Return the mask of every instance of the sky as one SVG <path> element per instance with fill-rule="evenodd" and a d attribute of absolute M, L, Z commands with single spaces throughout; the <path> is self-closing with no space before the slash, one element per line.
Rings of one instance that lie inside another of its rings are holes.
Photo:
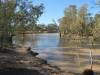
<path fill-rule="evenodd" d="M 46 25 L 50 23 L 54 23 L 53 22 L 54 19 L 56 23 L 58 23 L 58 19 L 60 19 L 64 14 L 64 9 L 70 5 L 76 5 L 78 9 L 82 4 L 87 4 L 88 6 L 88 12 L 92 13 L 94 16 L 94 14 L 99 12 L 100 10 L 100 8 L 95 5 L 95 1 L 97 0 L 33 0 L 33 4 L 39 5 L 37 4 L 43 3 L 45 8 L 44 11 L 44 12 L 40 18 L 39 19 L 38 23 L 46 24 Z"/>

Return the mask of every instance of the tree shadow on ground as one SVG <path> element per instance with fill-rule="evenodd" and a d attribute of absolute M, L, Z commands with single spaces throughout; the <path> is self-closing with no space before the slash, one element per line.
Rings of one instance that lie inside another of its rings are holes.
<path fill-rule="evenodd" d="M 23 69 L 19 69 L 11 68 L 7 68 L 9 69 L 4 69 L 0 70 L 0 75 L 44 75 L 39 72 L 35 70 Z"/>
<path fill-rule="evenodd" d="M 100 72 L 94 72 L 94 75 L 100 75 Z"/>
<path fill-rule="evenodd" d="M 72 72 L 68 72 L 69 74 L 76 75 L 81 75 L 83 74 Z"/>
<path fill-rule="evenodd" d="M 100 75 L 100 72 L 94 72 L 94 74 L 86 74 L 73 72 L 67 72 L 74 75 Z"/>

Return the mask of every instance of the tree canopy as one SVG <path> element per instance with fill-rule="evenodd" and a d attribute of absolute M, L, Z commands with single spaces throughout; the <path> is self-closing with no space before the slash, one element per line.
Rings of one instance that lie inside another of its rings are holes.
<path fill-rule="evenodd" d="M 29 28 L 30 30 L 34 31 L 35 29 L 35 27 L 39 17 L 43 14 L 43 10 L 44 8 L 43 4 L 38 5 L 34 5 L 30 0 L 0 0 L 0 42 L 2 45 L 2 42 L 8 43 L 8 41 L 7 37 L 11 37 L 16 31 L 26 32 L 24 31 Z"/>
<path fill-rule="evenodd" d="M 91 15 L 91 13 L 88 13 L 88 8 L 86 4 L 83 4 L 78 10 L 75 5 L 71 5 L 65 9 L 64 14 L 64 15 L 59 21 L 60 35 L 63 36 L 76 34 L 80 36 L 89 36 L 87 37 L 92 36 L 97 39 L 97 36 L 99 38 L 100 37 L 99 33 L 100 34 L 99 32 L 100 28 L 100 23 L 99 25 L 100 19 L 100 14 L 98 13 L 94 16 Z"/>

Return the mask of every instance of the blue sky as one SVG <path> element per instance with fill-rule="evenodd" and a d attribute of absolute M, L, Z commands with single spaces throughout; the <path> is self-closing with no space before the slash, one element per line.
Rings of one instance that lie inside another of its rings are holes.
<path fill-rule="evenodd" d="M 95 4 L 95 0 L 33 0 L 34 5 L 35 4 L 38 4 L 43 3 L 45 7 L 43 15 L 39 18 L 39 22 L 38 23 L 46 24 L 54 22 L 52 21 L 53 19 L 57 22 L 59 18 L 61 18 L 63 15 L 64 9 L 70 5 L 76 5 L 78 9 L 82 4 L 88 4 L 88 10 L 89 12 L 94 14 L 98 12 L 99 12 L 100 8 L 96 7 Z"/>

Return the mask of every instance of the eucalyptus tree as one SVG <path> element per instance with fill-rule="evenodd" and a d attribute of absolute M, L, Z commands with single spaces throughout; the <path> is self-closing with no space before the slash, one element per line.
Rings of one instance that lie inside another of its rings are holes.
<path fill-rule="evenodd" d="M 28 0 L 18 0 L 16 1 L 17 5 L 16 16 L 16 22 L 17 20 L 16 24 L 17 22 L 16 26 L 19 27 L 17 29 L 21 28 L 19 29 L 23 32 L 27 29 L 24 29 L 28 26 L 32 27 L 32 31 L 35 31 L 36 27 L 36 24 L 39 17 L 43 14 L 43 10 L 44 8 L 43 4 L 37 5 L 33 5 L 33 3 Z"/>
<path fill-rule="evenodd" d="M 84 4 L 80 7 L 78 14 L 78 19 L 80 27 L 80 33 L 81 35 L 85 35 L 86 33 L 86 22 L 87 10 L 87 6 L 88 5 Z"/>
<path fill-rule="evenodd" d="M 93 36 L 93 31 L 95 26 L 95 22 L 94 17 L 92 17 L 91 13 L 88 13 L 86 20 L 86 36 L 90 36 L 88 37 Z"/>
<path fill-rule="evenodd" d="M 13 22 L 12 24 L 14 16 L 15 5 L 15 1 L 5 0 L 0 0 L 0 39 L 1 47 L 3 47 L 6 43 L 6 45 L 11 43 L 11 39 L 9 37 L 11 36 L 12 30 L 12 26 Z"/>
<path fill-rule="evenodd" d="M 66 20 L 67 18 L 66 17 L 62 17 L 59 21 L 60 22 L 59 27 L 59 29 L 60 37 L 64 36 L 67 32 L 67 28 L 66 27 L 67 21 Z"/>
<path fill-rule="evenodd" d="M 51 23 L 47 25 L 47 32 L 50 33 L 57 33 L 58 31 L 58 25 L 57 27 L 56 23 Z"/>
<path fill-rule="evenodd" d="M 100 41 L 99 37 L 100 39 L 100 14 L 96 14 L 94 18 L 95 18 L 95 22 L 94 31 L 94 38 L 96 42 L 97 40 Z"/>
<path fill-rule="evenodd" d="M 6 44 L 10 45 L 11 42 L 12 44 L 12 38 L 13 32 L 16 30 L 14 29 L 19 30 L 25 31 L 28 25 L 29 28 L 29 26 L 33 28 L 30 30 L 34 30 L 37 22 L 38 18 L 42 15 L 44 7 L 43 4 L 38 5 L 34 5 L 34 4 L 29 1 L 31 0 L 0 0 L 0 42 L 1 46 L 0 47 L 6 46 L 4 45 Z"/>
<path fill-rule="evenodd" d="M 77 10 L 75 5 L 70 5 L 69 7 L 65 9 L 64 14 L 64 15 L 60 20 L 60 31 L 64 34 L 62 35 L 69 34 L 72 33 L 70 34 L 74 33 L 75 29 L 74 26 L 75 28 L 77 15 Z"/>

